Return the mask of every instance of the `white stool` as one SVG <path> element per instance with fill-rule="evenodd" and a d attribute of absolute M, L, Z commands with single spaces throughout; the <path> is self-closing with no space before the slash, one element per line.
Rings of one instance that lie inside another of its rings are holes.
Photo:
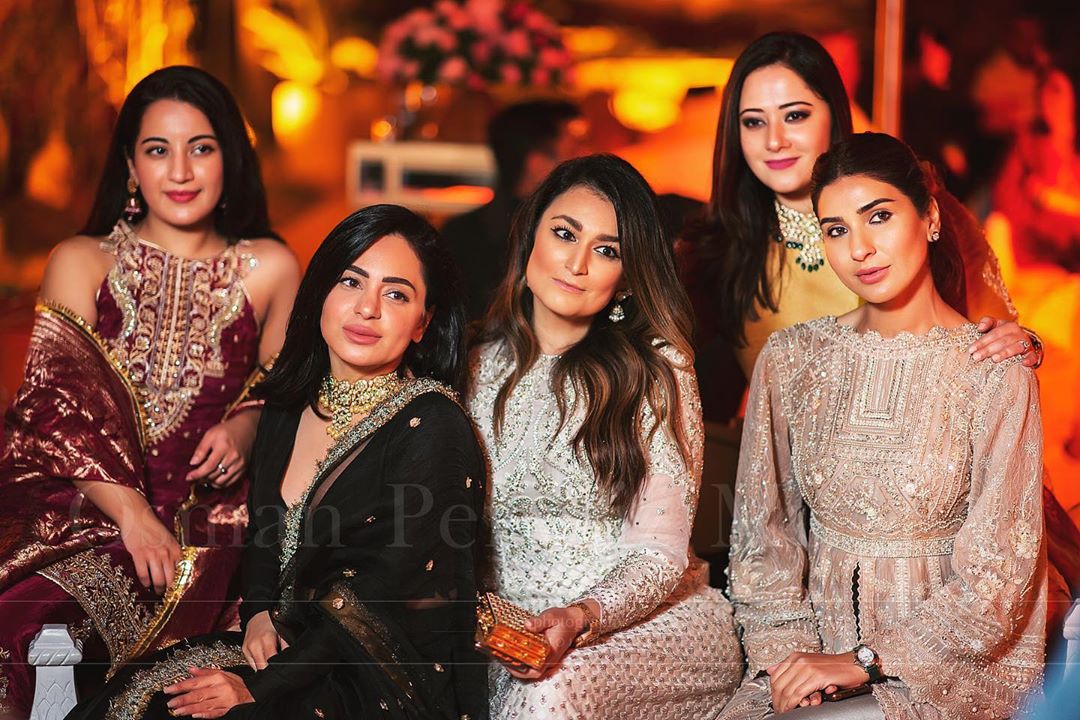
<path fill-rule="evenodd" d="M 72 639 L 66 624 L 44 624 L 29 646 L 28 662 L 36 668 L 36 683 L 30 720 L 62 720 L 77 703 L 73 666 L 82 661 L 82 641 Z"/>

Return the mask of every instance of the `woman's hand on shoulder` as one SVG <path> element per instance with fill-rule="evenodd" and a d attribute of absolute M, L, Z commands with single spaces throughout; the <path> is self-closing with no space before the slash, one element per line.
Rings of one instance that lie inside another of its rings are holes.
<path fill-rule="evenodd" d="M 281 650 L 287 648 L 287 643 L 281 638 L 273 624 L 268 611 L 262 611 L 253 616 L 248 623 L 245 631 L 242 648 L 243 653 L 248 663 L 254 670 L 258 671 L 266 668 L 268 660 Z"/>
<path fill-rule="evenodd" d="M 285 331 L 299 284 L 301 275 L 298 261 L 287 245 L 272 239 L 259 239 L 251 241 L 251 251 L 258 262 L 257 268 L 244 279 L 261 328 L 259 355 L 260 361 L 265 363 L 279 351 L 284 341 Z"/>
<path fill-rule="evenodd" d="M 115 261 L 112 255 L 101 249 L 101 239 L 87 236 L 75 236 L 60 242 L 51 252 L 45 269 L 39 296 L 41 300 L 59 304 L 74 312 L 93 327 L 97 322 L 97 292 Z"/>
<path fill-rule="evenodd" d="M 1018 355 L 1024 355 L 1023 364 L 1028 367 L 1037 367 L 1042 362 L 1042 352 L 1038 349 L 1030 333 L 1014 321 L 985 316 L 979 322 L 977 330 L 985 334 L 969 348 L 972 358 L 978 362 L 988 358 L 995 362 L 1000 362 Z"/>
<path fill-rule="evenodd" d="M 171 716 L 190 716 L 196 718 L 220 718 L 237 705 L 255 702 L 241 676 L 215 668 L 188 667 L 189 678 L 166 687 L 162 690 L 167 694 L 176 696 L 167 702 Z"/>

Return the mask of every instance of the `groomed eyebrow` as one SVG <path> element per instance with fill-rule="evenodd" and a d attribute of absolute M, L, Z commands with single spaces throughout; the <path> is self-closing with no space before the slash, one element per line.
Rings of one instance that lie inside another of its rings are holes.
<path fill-rule="evenodd" d="M 388 284 L 399 284 L 404 285 L 416 291 L 415 285 L 407 279 L 394 276 L 389 276 L 382 278 L 382 282 Z M 350 271 L 365 278 L 370 278 L 370 274 L 365 270 L 351 264 L 345 271 Z"/>
<path fill-rule="evenodd" d="M 194 136 L 188 140 L 188 144 L 194 143 L 203 140 L 212 140 L 216 142 L 217 140 L 216 136 L 212 134 L 199 134 L 201 135 Z M 154 142 L 169 144 L 166 138 L 156 136 L 152 136 L 142 140 L 140 144 L 144 144 Z"/>
<path fill-rule="evenodd" d="M 895 201 L 891 198 L 879 198 L 862 206 L 856 210 L 856 215 L 861 215 L 873 208 L 883 203 Z M 824 225 L 831 223 L 842 222 L 842 218 L 838 217 L 826 217 L 820 219 L 819 224 Z"/>
<path fill-rule="evenodd" d="M 567 215 L 563 214 L 552 217 L 555 219 L 561 219 L 565 221 L 575 229 L 576 231 L 581 232 L 583 228 L 582 224 L 574 218 Z M 597 234 L 596 239 L 603 242 L 618 244 L 620 243 L 619 237 L 603 234 Z"/>
<path fill-rule="evenodd" d="M 795 106 L 804 105 L 812 107 L 812 103 L 806 101 L 798 100 L 778 105 L 778 109 L 784 109 Z M 740 111 L 740 115 L 747 112 L 765 112 L 760 108 L 746 108 Z"/>

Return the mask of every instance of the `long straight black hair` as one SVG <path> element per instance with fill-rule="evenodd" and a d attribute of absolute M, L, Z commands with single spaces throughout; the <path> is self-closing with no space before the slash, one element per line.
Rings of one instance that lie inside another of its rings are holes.
<path fill-rule="evenodd" d="M 595 155 L 570 160 L 559 165 L 522 205 L 512 224 L 508 270 L 485 319 L 479 343 L 500 343 L 515 367 L 496 395 L 494 414 L 496 433 L 500 432 L 509 396 L 539 356 L 539 344 L 531 325 L 534 297 L 526 282 L 526 270 L 544 214 L 555 199 L 572 188 L 585 188 L 610 202 L 616 215 L 625 286 L 634 294 L 622 303 L 626 317 L 615 323 L 605 309 L 595 316 L 585 337 L 561 356 L 553 367 L 553 387 L 562 389 L 569 380 L 583 406 L 585 419 L 572 441 L 575 451 L 584 450 L 596 474 L 598 486 L 615 513 L 627 514 L 647 472 L 647 447 L 642 441 L 663 427 L 676 439 L 688 464 L 690 459 L 679 403 L 680 393 L 674 368 L 688 369 L 693 363 L 691 306 L 676 272 L 672 245 L 663 232 L 655 196 L 647 182 L 628 162 L 611 155 Z M 572 407 L 561 392 L 556 397 L 563 423 Z M 643 427 L 643 410 L 647 403 L 657 421 L 652 427 Z M 660 351 L 665 344 L 675 350 L 678 359 L 674 364 Z"/>
<path fill-rule="evenodd" d="M 777 311 L 776 287 L 780 265 L 770 266 L 770 241 L 780 236 L 773 204 L 775 194 L 753 174 L 742 154 L 739 115 L 740 98 L 747 76 L 759 68 L 779 64 L 793 71 L 828 105 L 831 115 L 831 142 L 836 142 L 852 133 L 850 104 L 838 70 L 828 53 L 816 40 L 804 34 L 792 32 L 775 32 L 758 37 L 737 57 L 724 90 L 714 149 L 712 193 L 703 220 L 687 230 L 683 237 L 691 245 L 697 267 L 690 270 L 696 296 L 704 295 L 712 299 L 712 310 L 718 331 L 732 343 L 741 345 L 745 342 L 744 323 L 758 318 L 755 305 Z"/>
<path fill-rule="evenodd" d="M 214 229 L 229 242 L 266 237 L 282 240 L 270 227 L 265 190 L 258 161 L 240 109 L 225 85 L 204 70 L 188 66 L 170 66 L 150 73 L 133 87 L 121 107 L 111 141 L 103 172 L 89 217 L 80 234 L 94 236 L 109 234 L 127 204 L 128 160 L 134 157 L 135 145 L 146 109 L 156 101 L 170 99 L 189 104 L 204 114 L 212 126 L 222 154 L 224 177 L 222 196 L 214 212 Z M 137 222 L 145 217 L 146 205 L 140 191 L 136 192 L 144 211 L 132 221 Z"/>
<path fill-rule="evenodd" d="M 379 239 L 392 235 L 403 237 L 419 258 L 426 287 L 425 307 L 433 313 L 421 342 L 409 344 L 398 371 L 408 371 L 416 377 L 431 377 L 460 392 L 463 388 L 466 370 L 464 342 L 465 315 L 456 266 L 437 232 L 425 219 L 400 205 L 379 204 L 358 210 L 341 221 L 326 237 L 313 256 L 299 286 L 280 353 L 268 375 L 255 390 L 256 395 L 279 407 L 298 410 L 306 405 L 316 409 L 319 387 L 330 368 L 328 347 L 320 328 L 322 309 L 327 296 L 349 266 Z"/>
<path fill-rule="evenodd" d="M 941 188 L 932 164 L 920 162 L 908 145 L 887 134 L 867 132 L 853 135 L 834 145 L 817 160 L 813 170 L 811 197 L 816 212 L 821 193 L 829 185 L 843 178 L 854 176 L 868 177 L 894 187 L 911 201 L 920 216 L 925 217 L 933 199 L 938 202 L 941 216 L 940 239 L 929 244 L 928 257 L 935 288 L 948 304 L 962 314 L 967 315 L 965 269 L 958 232 L 964 232 L 963 215 L 958 218 L 950 211 L 955 199 Z"/>

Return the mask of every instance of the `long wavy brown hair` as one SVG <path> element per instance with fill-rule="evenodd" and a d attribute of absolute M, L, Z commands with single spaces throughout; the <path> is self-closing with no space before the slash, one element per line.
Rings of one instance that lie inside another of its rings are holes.
<path fill-rule="evenodd" d="M 531 322 L 534 298 L 525 281 L 526 268 L 543 214 L 556 198 L 573 188 L 585 187 L 608 200 L 615 210 L 623 265 L 623 284 L 634 294 L 622 303 L 626 318 L 612 323 L 607 308 L 595 316 L 585 337 L 559 357 L 552 372 L 553 388 L 574 387 L 573 399 L 557 391 L 561 428 L 576 405 L 583 402 L 584 421 L 572 440 L 575 453 L 584 453 L 592 467 L 599 488 L 615 513 L 626 516 L 647 474 L 647 446 L 656 432 L 664 427 L 677 441 L 685 461 L 689 461 L 685 432 L 679 411 L 679 390 L 674 366 L 661 350 L 666 345 L 674 349 L 687 372 L 693 364 L 691 305 L 676 273 L 672 243 L 664 236 L 654 193 L 641 175 L 627 162 L 611 155 L 596 155 L 563 162 L 525 202 L 513 219 L 508 269 L 482 327 L 478 344 L 497 343 L 513 362 L 513 369 L 497 394 L 493 416 L 496 436 L 501 432 L 508 398 L 541 353 Z M 646 403 L 656 421 L 644 428 Z"/>

